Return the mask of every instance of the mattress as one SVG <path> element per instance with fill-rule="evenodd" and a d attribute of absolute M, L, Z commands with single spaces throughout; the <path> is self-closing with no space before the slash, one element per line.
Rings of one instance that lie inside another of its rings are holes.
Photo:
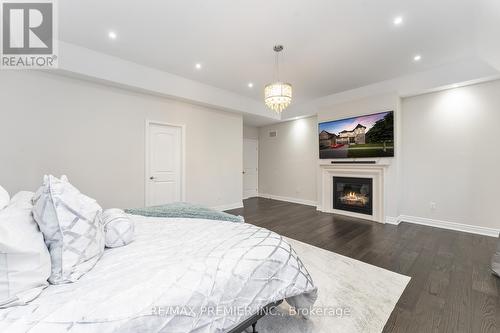
<path fill-rule="evenodd" d="M 45 289 L 38 298 L 27 305 L 0 310 L 0 332 L 160 332 L 226 332 L 252 315 L 267 304 L 284 299 L 296 307 L 305 308 L 312 306 L 316 298 L 317 291 L 311 277 L 293 249 L 281 236 L 266 229 L 246 224 L 198 219 L 156 218 L 129 215 L 136 222 L 136 236 L 134 241 L 127 246 L 106 250 L 103 256 L 92 270 L 75 283 L 60 285 L 52 285 Z"/>

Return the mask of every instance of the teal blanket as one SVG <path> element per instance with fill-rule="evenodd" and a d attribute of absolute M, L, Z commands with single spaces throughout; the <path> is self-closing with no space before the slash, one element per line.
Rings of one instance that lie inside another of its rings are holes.
<path fill-rule="evenodd" d="M 126 209 L 125 212 L 129 214 L 150 217 L 180 218 L 193 218 L 215 220 L 235 222 L 244 222 L 244 218 L 241 216 L 237 216 L 223 212 L 218 211 L 199 205 L 181 202 L 162 205 L 131 209 Z"/>

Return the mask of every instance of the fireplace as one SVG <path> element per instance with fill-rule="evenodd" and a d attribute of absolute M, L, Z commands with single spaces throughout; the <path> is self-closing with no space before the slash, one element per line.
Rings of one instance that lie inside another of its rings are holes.
<path fill-rule="evenodd" d="M 337 177 L 333 177 L 333 208 L 337 210 L 341 210 L 364 214 L 369 215 L 373 215 L 373 188 L 373 178 L 367 178 Z"/>

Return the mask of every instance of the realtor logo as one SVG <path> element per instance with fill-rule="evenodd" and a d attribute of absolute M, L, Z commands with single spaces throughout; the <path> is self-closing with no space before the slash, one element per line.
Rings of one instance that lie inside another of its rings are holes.
<path fill-rule="evenodd" d="M 55 19 L 54 2 L 50 0 L 33 0 L 29 2 L 24 2 L 12 0 L 4 0 L 2 3 L 2 40 L 1 67 L 4 69 L 34 69 L 38 68 L 42 69 L 53 68 L 57 68 L 57 56 L 55 52 L 56 48 L 57 38 L 55 38 Z"/>

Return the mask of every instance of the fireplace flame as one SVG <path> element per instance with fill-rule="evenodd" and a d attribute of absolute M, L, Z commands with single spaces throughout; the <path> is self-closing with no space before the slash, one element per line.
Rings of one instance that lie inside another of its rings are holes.
<path fill-rule="evenodd" d="M 349 192 L 340 198 L 341 202 L 345 204 L 356 205 L 366 205 L 368 202 L 368 198 L 364 195 L 359 193 L 353 192 Z"/>
<path fill-rule="evenodd" d="M 357 194 L 355 192 L 352 192 L 348 193 L 347 197 L 353 199 L 357 199 L 359 198 Z"/>

